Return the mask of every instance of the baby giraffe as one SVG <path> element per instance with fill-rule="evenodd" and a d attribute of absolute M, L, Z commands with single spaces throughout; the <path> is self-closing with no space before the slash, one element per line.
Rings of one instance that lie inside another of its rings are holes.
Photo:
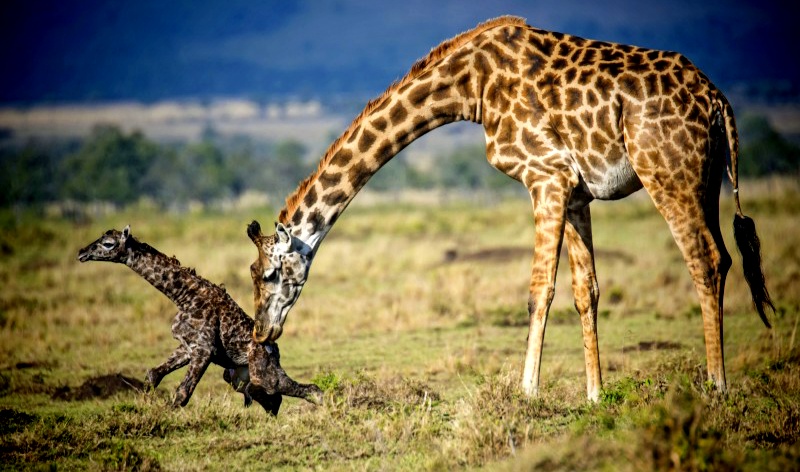
<path fill-rule="evenodd" d="M 197 275 L 194 269 L 182 267 L 177 259 L 167 256 L 145 243 L 137 241 L 132 235 L 128 225 L 123 231 L 109 230 L 98 239 L 78 252 L 78 261 L 107 261 L 125 264 L 172 300 L 179 309 L 171 328 L 173 336 L 181 344 L 165 362 L 147 372 L 145 382 L 149 388 L 155 389 L 164 376 L 188 364 L 187 374 L 177 389 L 173 406 L 185 406 L 208 366 L 212 362 L 224 368 L 223 378 L 245 397 L 245 406 L 249 406 L 253 399 L 272 414 L 277 415 L 284 394 L 316 402 L 321 398 L 321 390 L 314 384 L 299 384 L 290 378 L 280 366 L 278 346 L 274 343 L 256 343 L 252 337 L 254 322 L 235 302 L 223 288 Z"/>

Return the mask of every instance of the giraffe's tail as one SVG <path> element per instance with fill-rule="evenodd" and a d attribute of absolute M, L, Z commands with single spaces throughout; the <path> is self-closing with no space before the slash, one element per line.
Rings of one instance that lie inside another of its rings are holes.
<path fill-rule="evenodd" d="M 767 307 L 775 313 L 775 308 L 768 291 L 762 267 L 762 260 L 760 246 L 760 241 L 757 235 L 754 221 L 743 214 L 739 198 L 738 177 L 738 135 L 732 108 L 726 98 L 719 91 L 716 100 L 718 125 L 724 128 L 728 147 L 729 160 L 727 165 L 729 178 L 732 185 L 736 211 L 733 224 L 735 242 L 742 258 L 744 275 L 751 291 L 753 303 L 762 321 L 767 327 L 771 327 L 766 312 Z"/>

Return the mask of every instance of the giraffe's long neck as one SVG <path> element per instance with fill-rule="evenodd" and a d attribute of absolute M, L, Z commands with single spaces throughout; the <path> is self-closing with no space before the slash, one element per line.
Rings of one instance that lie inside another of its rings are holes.
<path fill-rule="evenodd" d="M 481 123 L 484 92 L 489 68 L 488 59 L 479 52 L 480 35 L 491 28 L 503 26 L 517 27 L 525 23 L 519 18 L 501 18 L 450 40 L 415 65 L 408 75 L 390 87 L 381 97 L 370 103 L 345 132 L 327 151 L 318 168 L 289 198 L 279 217 L 281 222 L 290 226 L 293 234 L 315 248 L 333 226 L 338 217 L 367 182 L 382 166 L 409 144 L 426 133 L 442 125 L 463 120 Z"/>
<path fill-rule="evenodd" d="M 363 121 L 351 135 L 332 156 L 330 160 L 301 193 L 299 204 L 294 210 L 281 217 L 282 222 L 291 225 L 294 235 L 305 241 L 320 241 L 332 227 L 338 217 L 367 182 L 380 168 L 410 143 L 429 131 L 444 124 L 464 119 L 460 104 L 454 99 L 449 100 L 449 106 L 443 106 L 435 110 L 428 108 L 421 110 L 411 109 L 406 102 L 406 97 L 393 97 L 386 100 L 386 105 L 366 115 Z"/>
<path fill-rule="evenodd" d="M 180 308 L 188 307 L 196 294 L 203 284 L 202 279 L 194 274 L 192 270 L 181 266 L 176 259 L 169 257 L 146 244 L 134 240 L 128 242 L 128 256 L 125 264 L 165 295 Z"/>

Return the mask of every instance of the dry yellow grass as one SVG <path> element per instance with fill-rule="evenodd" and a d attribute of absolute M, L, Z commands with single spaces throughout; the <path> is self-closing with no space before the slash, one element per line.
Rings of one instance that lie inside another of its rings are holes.
<path fill-rule="evenodd" d="M 766 276 L 778 309 L 773 330 L 766 330 L 752 309 L 730 232 L 732 212 L 730 197 L 722 196 L 722 229 L 735 262 L 726 289 L 725 344 L 730 395 L 724 399 L 707 393 L 701 321 L 693 286 L 665 224 L 644 195 L 619 202 L 593 204 L 595 243 L 601 293 L 599 331 L 605 390 L 601 405 L 586 405 L 580 327 L 571 299 L 568 264 L 563 260 L 545 342 L 541 399 L 529 400 L 517 389 L 527 331 L 526 299 L 534 232 L 526 199 L 477 204 L 458 200 L 442 205 L 387 203 L 351 207 L 323 244 L 301 298 L 289 316 L 280 344 L 284 369 L 298 381 L 314 380 L 327 388 L 326 403 L 319 408 L 289 399 L 276 420 L 254 409 L 245 410 L 214 367 L 209 370 L 187 408 L 176 412 L 165 407 L 182 373 L 171 374 L 154 395 L 129 393 L 87 402 L 63 402 L 49 398 L 54 389 L 113 371 L 140 378 L 175 348 L 168 329 L 175 307 L 128 268 L 107 264 L 78 264 L 75 252 L 107 229 L 132 224 L 133 234 L 220 284 L 249 312 L 253 307 L 248 267 L 257 253 L 245 234 L 246 224 L 255 217 L 266 227 L 275 211 L 265 208 L 175 216 L 134 208 L 77 226 L 63 220 L 2 217 L 0 284 L 0 410 L 3 422 L 0 450 L 6 468 L 56 467 L 143 469 L 240 469 L 412 470 L 486 466 L 490 468 L 619 469 L 668 468 L 676 456 L 684 469 L 743 464 L 766 468 L 800 458 L 800 338 L 796 335 L 800 316 L 800 190 L 795 182 L 743 184 L 743 207 L 756 221 L 762 241 Z M 681 436 L 682 424 L 696 433 Z"/>

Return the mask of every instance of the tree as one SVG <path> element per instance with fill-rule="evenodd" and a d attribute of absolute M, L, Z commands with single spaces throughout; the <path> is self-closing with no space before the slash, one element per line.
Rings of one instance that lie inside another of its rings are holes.
<path fill-rule="evenodd" d="M 762 176 L 776 174 L 786 174 L 797 173 L 800 168 L 800 148 L 787 140 L 774 129 L 766 118 L 762 116 L 749 115 L 743 118 L 739 126 L 739 131 L 742 141 L 740 152 L 739 167 L 740 174 L 746 176 Z"/>
<path fill-rule="evenodd" d="M 485 150 L 483 146 L 465 146 L 454 151 L 443 159 L 441 163 L 437 163 L 439 185 L 449 188 L 460 188 L 472 190 L 486 189 L 491 190 L 501 190 L 514 186 L 514 181 L 488 164 Z"/>
<path fill-rule="evenodd" d="M 367 188 L 378 191 L 386 191 L 399 190 L 412 187 L 420 187 L 424 185 L 424 177 L 413 167 L 409 164 L 401 153 L 384 165 L 371 179 L 368 184 Z"/>
<path fill-rule="evenodd" d="M 185 174 L 187 170 L 183 168 L 179 160 L 177 148 L 172 147 L 163 147 L 158 157 L 150 167 L 141 184 L 142 193 L 152 198 L 163 207 L 183 206 L 190 198 L 188 178 Z"/>
<path fill-rule="evenodd" d="M 0 156 L 0 206 L 7 207 L 13 205 L 34 205 L 56 200 L 58 191 L 58 167 L 55 159 L 51 153 L 32 143 L 30 143 L 18 151 L 9 151 Z"/>
<path fill-rule="evenodd" d="M 304 145 L 298 141 L 290 139 L 279 142 L 275 147 L 268 160 L 267 166 L 270 188 L 262 189 L 268 193 L 282 195 L 287 193 L 293 190 L 299 182 L 309 174 L 311 170 L 310 166 L 304 162 L 304 157 L 307 151 Z"/>
<path fill-rule="evenodd" d="M 119 205 L 132 202 L 138 199 L 142 193 L 145 178 L 151 165 L 159 158 L 160 152 L 159 146 L 145 138 L 143 134 L 137 131 L 127 135 L 115 126 L 99 126 L 94 128 L 91 134 L 77 152 L 69 155 L 64 159 L 62 167 L 64 173 L 67 177 L 62 190 L 64 196 L 81 201 L 92 201 L 96 200 L 112 202 Z"/>
<path fill-rule="evenodd" d="M 234 180 L 234 176 L 230 169 L 226 166 L 225 157 L 222 152 L 213 142 L 207 140 L 199 143 L 187 145 L 178 155 L 178 166 L 189 188 L 189 193 L 195 198 L 206 204 L 223 197 L 228 196 L 232 193 L 231 188 Z"/>

